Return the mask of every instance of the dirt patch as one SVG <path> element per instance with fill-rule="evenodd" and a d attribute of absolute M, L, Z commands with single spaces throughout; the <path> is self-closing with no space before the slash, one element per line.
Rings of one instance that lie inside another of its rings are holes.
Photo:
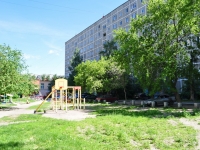
<path fill-rule="evenodd" d="M 20 121 L 16 122 L 6 122 L 0 123 L 0 126 L 4 126 L 12 124 L 17 124 L 21 123 L 34 122 L 32 121 Z"/>
<path fill-rule="evenodd" d="M 198 132 L 196 139 L 198 140 L 198 147 L 197 145 L 196 150 L 200 150 L 200 126 L 198 121 L 195 121 L 184 118 L 182 118 L 181 117 L 180 122 L 187 126 L 190 126 L 197 130 Z"/>
<path fill-rule="evenodd" d="M 50 110 L 48 110 L 45 114 L 43 113 L 39 113 L 43 115 L 41 116 L 48 117 L 58 119 L 70 120 L 74 120 L 78 121 L 83 120 L 86 118 L 93 118 L 97 116 L 95 115 L 90 115 L 91 111 L 87 110 L 82 110 L 78 109 L 80 110 L 70 110 L 66 112 L 67 111 L 62 110 L 58 110 L 57 112 Z M 31 107 L 29 106 L 37 105 L 41 104 L 42 101 L 38 101 L 28 104 L 18 104 L 18 105 L 13 107 L 8 111 L 1 111 L 0 116 L 0 118 L 7 116 L 11 116 L 16 117 L 22 114 L 34 114 L 34 110 L 28 110 L 27 108 Z"/>

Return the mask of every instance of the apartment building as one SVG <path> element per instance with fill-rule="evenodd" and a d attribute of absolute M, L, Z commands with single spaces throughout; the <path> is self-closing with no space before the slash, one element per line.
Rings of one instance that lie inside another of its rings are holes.
<path fill-rule="evenodd" d="M 118 28 L 123 28 L 127 30 L 129 30 L 129 26 L 131 19 L 135 19 L 137 15 L 146 15 L 146 6 L 143 2 L 143 0 L 128 0 L 128 1 L 124 3 L 106 15 L 104 16 L 81 32 L 70 39 L 66 42 L 65 43 L 65 76 L 68 77 L 70 72 L 68 68 L 70 64 L 70 60 L 72 59 L 75 49 L 78 48 L 80 51 L 82 57 L 83 55 L 83 60 L 99 60 L 100 56 L 99 57 L 99 52 L 103 50 L 103 44 L 107 41 L 112 39 L 113 37 L 113 30 L 115 30 Z"/>

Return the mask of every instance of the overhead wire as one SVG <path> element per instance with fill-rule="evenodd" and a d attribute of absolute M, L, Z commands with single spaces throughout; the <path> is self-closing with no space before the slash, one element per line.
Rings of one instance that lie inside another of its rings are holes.
<path fill-rule="evenodd" d="M 45 2 L 43 2 L 35 0 L 28 0 L 34 2 L 41 3 L 54 6 L 59 7 L 70 9 L 81 11 L 87 12 L 91 12 L 93 11 L 88 11 L 75 8 L 68 7 L 54 4 Z"/>
<path fill-rule="evenodd" d="M 87 12 L 89 13 L 89 11 L 79 10 L 80 9 L 70 8 L 71 9 L 76 10 L 72 12 L 73 11 L 63 10 L 57 10 L 44 8 L 38 7 L 27 5 L 17 3 L 13 2 L 6 1 L 2 0 L 0 0 L 0 2 L 8 3 L 21 6 L 29 7 L 39 9 L 48 10 L 55 11 L 66 12 L 70 13 L 68 12 L 73 13 L 80 13 L 76 11 L 78 11 L 82 11 L 86 13 Z M 62 7 L 63 6 L 48 3 L 49 5 L 53 5 L 58 7 Z M 43 2 L 38 2 L 41 3 L 45 3 Z M 39 1 L 34 1 L 37 2 Z M 64 7 L 67 8 L 69 7 Z"/>

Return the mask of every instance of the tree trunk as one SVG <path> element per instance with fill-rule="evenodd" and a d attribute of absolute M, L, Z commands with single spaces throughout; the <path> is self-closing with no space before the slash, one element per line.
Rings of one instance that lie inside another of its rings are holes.
<path fill-rule="evenodd" d="M 176 90 L 175 95 L 175 97 L 177 102 L 181 102 L 181 99 L 179 94 Z"/>
<path fill-rule="evenodd" d="M 194 85 L 193 87 L 194 83 L 192 80 L 192 83 L 190 85 L 190 100 L 194 101 Z"/>
<path fill-rule="evenodd" d="M 127 100 L 126 91 L 125 86 L 124 88 L 125 100 Z"/>
<path fill-rule="evenodd" d="M 172 87 L 174 88 L 174 92 L 175 96 L 177 102 L 181 102 L 181 99 L 176 87 L 176 84 L 177 80 L 173 81 L 175 82 L 172 82 Z"/>

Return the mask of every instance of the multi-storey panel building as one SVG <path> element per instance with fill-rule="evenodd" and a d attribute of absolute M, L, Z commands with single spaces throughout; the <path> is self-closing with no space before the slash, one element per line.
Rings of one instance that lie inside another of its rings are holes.
<path fill-rule="evenodd" d="M 80 51 L 82 57 L 83 55 L 83 60 L 99 60 L 100 56 L 99 57 L 99 52 L 103 50 L 103 43 L 108 40 L 111 40 L 113 37 L 113 30 L 117 29 L 118 28 L 123 28 L 127 30 L 129 29 L 129 24 L 131 19 L 135 19 L 137 15 L 145 15 L 146 13 L 146 6 L 143 2 L 143 0 L 128 0 L 128 1 L 124 3 L 106 15 L 101 18 L 97 21 L 81 32 L 70 39 L 65 43 L 65 76 L 68 77 L 70 72 L 68 68 L 70 64 L 70 60 L 72 59 L 75 49 L 78 48 Z"/>

